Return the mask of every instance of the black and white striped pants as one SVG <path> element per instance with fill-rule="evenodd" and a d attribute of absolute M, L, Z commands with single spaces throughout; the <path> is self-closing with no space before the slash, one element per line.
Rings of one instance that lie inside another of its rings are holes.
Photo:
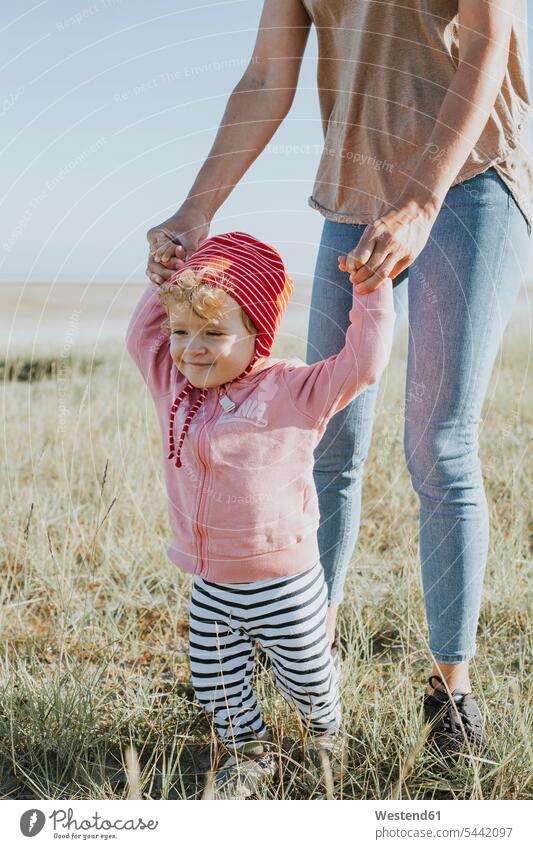
<path fill-rule="evenodd" d="M 297 709 L 304 726 L 312 733 L 332 732 L 339 728 L 341 718 L 338 688 L 338 674 L 332 659 L 326 628 L 327 592 L 322 565 L 319 561 L 311 569 L 293 576 L 243 584 L 216 584 L 196 577 L 193 586 L 189 619 L 190 664 L 195 694 L 202 707 L 211 715 L 218 735 L 225 742 L 237 746 L 266 732 L 260 709 L 251 686 L 256 640 L 270 658 L 277 688 L 287 701 Z"/>

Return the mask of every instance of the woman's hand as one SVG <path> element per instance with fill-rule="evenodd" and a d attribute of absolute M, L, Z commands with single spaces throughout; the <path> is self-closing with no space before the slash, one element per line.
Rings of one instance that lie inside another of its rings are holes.
<path fill-rule="evenodd" d="M 199 243 L 208 236 L 210 224 L 204 213 L 187 200 L 175 214 L 161 224 L 150 229 L 147 233 L 147 238 L 150 246 L 146 274 L 151 281 L 159 285 L 169 279 L 175 271 L 182 266 L 187 256 L 197 248 Z"/>
<path fill-rule="evenodd" d="M 340 270 L 350 272 L 350 280 L 354 284 L 357 294 L 364 294 L 377 288 L 388 278 L 392 279 L 411 264 L 425 246 L 439 209 L 423 207 L 411 201 L 398 210 L 392 210 L 366 227 L 356 247 L 346 256 L 338 257 Z"/>

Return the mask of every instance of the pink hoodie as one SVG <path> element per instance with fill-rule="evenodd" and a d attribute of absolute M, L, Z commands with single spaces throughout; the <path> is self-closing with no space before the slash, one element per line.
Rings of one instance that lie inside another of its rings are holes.
<path fill-rule="evenodd" d="M 330 418 L 374 382 L 387 364 L 391 351 L 394 317 L 392 286 L 389 280 L 372 293 L 360 297 L 354 292 L 345 345 L 339 353 L 309 366 L 299 359 L 260 359 L 247 376 L 209 390 L 203 406 L 192 421 L 181 454 L 182 466 L 179 470 L 167 458 L 167 433 L 170 409 L 174 398 L 188 382 L 171 360 L 169 335 L 159 328 L 166 315 L 156 295 L 158 286 L 150 282 L 134 311 L 126 335 L 127 350 L 138 367 L 153 397 L 160 425 L 172 542 L 167 548 L 168 557 L 183 570 L 215 582 L 250 582 L 294 574 L 312 567 L 320 558 L 317 539 L 319 508 L 313 476 L 314 452 Z M 178 430 L 200 390 L 192 389 L 188 402 L 178 408 L 175 425 Z M 227 412 L 219 400 L 226 395 L 236 406 Z"/>

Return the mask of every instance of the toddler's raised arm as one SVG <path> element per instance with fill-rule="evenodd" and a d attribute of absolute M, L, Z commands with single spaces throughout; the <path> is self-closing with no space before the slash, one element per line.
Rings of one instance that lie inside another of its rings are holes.
<path fill-rule="evenodd" d="M 166 314 L 156 294 L 159 287 L 155 283 L 150 283 L 143 293 L 133 313 L 129 323 L 125 338 L 127 350 L 139 369 L 151 393 L 154 398 L 165 394 L 170 391 L 170 382 L 172 362 L 168 334 L 161 330 L 161 324 L 165 318 Z"/>
<path fill-rule="evenodd" d="M 315 425 L 325 425 L 330 417 L 346 406 L 359 394 L 375 381 L 388 362 L 392 345 L 393 329 L 395 316 L 391 280 L 387 280 L 377 289 L 365 295 L 357 295 L 354 287 L 352 307 L 349 313 L 350 324 L 347 331 L 345 345 L 339 353 L 311 365 L 289 364 L 283 373 L 294 406 Z"/>

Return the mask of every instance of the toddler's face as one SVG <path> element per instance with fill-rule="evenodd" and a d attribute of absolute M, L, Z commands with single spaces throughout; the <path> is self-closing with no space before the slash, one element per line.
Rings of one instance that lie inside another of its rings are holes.
<path fill-rule="evenodd" d="M 169 316 L 171 332 L 170 341 L 170 352 L 173 360 L 180 372 L 196 387 L 207 388 L 220 385 L 236 378 L 249 364 L 255 352 L 255 335 L 251 334 L 243 323 L 240 305 L 224 291 L 225 300 L 223 312 L 219 320 L 208 320 L 199 316 L 186 304 L 173 304 L 169 309 Z"/>

